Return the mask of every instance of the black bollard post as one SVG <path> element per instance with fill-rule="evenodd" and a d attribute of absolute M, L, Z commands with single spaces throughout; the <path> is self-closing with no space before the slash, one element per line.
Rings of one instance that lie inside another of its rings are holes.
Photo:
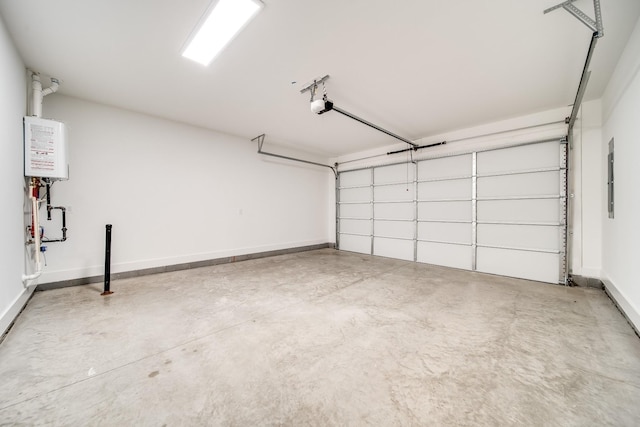
<path fill-rule="evenodd" d="M 104 284 L 104 289 L 101 295 L 103 296 L 113 294 L 113 291 L 110 290 L 110 272 L 111 250 L 111 237 L 112 225 L 107 223 L 106 228 L 106 236 L 105 259 Z"/>

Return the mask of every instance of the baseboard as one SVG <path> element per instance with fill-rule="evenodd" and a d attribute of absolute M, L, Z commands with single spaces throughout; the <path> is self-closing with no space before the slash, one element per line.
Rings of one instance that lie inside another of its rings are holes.
<path fill-rule="evenodd" d="M 253 253 L 275 251 L 283 249 L 317 245 L 326 243 L 327 239 L 312 239 L 314 240 L 293 241 L 256 246 L 245 247 L 179 255 L 122 261 L 112 261 L 111 268 L 111 276 L 117 273 L 160 268 L 170 265 L 187 264 L 193 264 L 214 259 L 238 257 Z M 38 281 L 39 284 L 44 284 L 75 280 L 83 280 L 88 277 L 94 277 L 101 276 L 104 271 L 104 264 L 78 266 L 73 268 L 56 270 L 48 267 L 44 269 Z"/>
<path fill-rule="evenodd" d="M 23 290 L 21 294 L 17 297 L 9 307 L 0 317 L 0 343 L 3 340 L 5 335 L 8 331 L 21 311 L 29 300 L 35 288 L 36 287 L 31 286 Z"/>
<path fill-rule="evenodd" d="M 616 286 L 611 280 L 604 278 L 603 281 L 605 291 L 624 316 L 635 331 L 638 336 L 640 336 L 640 310 L 632 304 Z"/>
<path fill-rule="evenodd" d="M 217 265 L 262 258 L 295 253 L 334 247 L 333 243 L 318 244 L 274 250 L 246 254 L 234 256 L 223 257 L 193 262 L 173 264 L 157 267 L 148 268 L 115 273 L 110 274 L 111 280 L 116 280 L 162 273 Z M 43 291 L 100 282 L 104 281 L 104 275 L 98 275 L 87 277 L 53 282 L 49 283 L 39 284 L 36 289 L 38 291 Z"/>

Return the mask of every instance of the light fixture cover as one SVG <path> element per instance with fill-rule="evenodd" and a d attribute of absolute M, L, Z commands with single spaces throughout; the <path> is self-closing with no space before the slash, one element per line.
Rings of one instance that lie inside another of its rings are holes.
<path fill-rule="evenodd" d="M 214 7 L 208 9 L 181 55 L 207 66 L 215 58 L 258 12 L 264 6 L 260 0 L 218 0 Z"/>

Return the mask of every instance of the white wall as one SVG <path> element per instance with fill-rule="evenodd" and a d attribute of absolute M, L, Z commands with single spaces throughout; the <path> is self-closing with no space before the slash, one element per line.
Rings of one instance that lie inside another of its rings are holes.
<path fill-rule="evenodd" d="M 614 166 L 615 198 L 615 219 L 609 219 L 607 215 L 606 202 L 602 204 L 603 261 L 602 266 L 602 278 L 610 292 L 636 327 L 640 330 L 640 281 L 638 271 L 638 262 L 640 258 L 640 80 L 640 22 L 639 20 L 603 96 L 603 125 L 600 160 L 604 178 L 605 177 L 608 143 L 611 138 L 615 138 L 615 162 Z M 602 178 L 600 185 L 603 200 L 607 201 L 605 180 Z"/>
<path fill-rule="evenodd" d="M 571 161 L 570 192 L 573 196 L 572 201 L 572 219 L 571 274 L 600 279 L 602 263 L 602 234 L 601 225 L 603 216 L 602 209 L 602 188 L 603 173 L 601 165 L 602 116 L 601 99 L 583 103 L 574 127 L 574 135 L 571 151 Z"/>
<path fill-rule="evenodd" d="M 99 275 L 103 272 L 105 224 L 113 224 L 112 273 L 251 253 L 332 242 L 328 194 L 333 191 L 333 175 L 330 170 L 259 156 L 256 144 L 244 139 L 61 95 L 55 94 L 45 98 L 43 116 L 66 122 L 70 138 L 70 180 L 54 184 L 52 204 L 67 206 L 68 242 L 48 244 L 47 261 L 40 283 Z M 47 235 L 53 238 L 59 236 L 59 216 L 50 222 L 43 221 Z"/>
<path fill-rule="evenodd" d="M 4 24 L 0 18 L 0 181 L 0 198 L 2 205 L 0 212 L 0 223 L 2 227 L 0 242 L 0 335 L 2 335 L 24 304 L 32 290 L 25 290 L 21 281 L 24 265 L 23 199 L 24 195 L 22 132 L 22 118 L 26 113 L 26 74 L 24 65 L 7 32 Z"/>

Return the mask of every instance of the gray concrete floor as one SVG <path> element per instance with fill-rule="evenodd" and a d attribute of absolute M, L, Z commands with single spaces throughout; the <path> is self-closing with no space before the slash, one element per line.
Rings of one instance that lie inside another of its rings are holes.
<path fill-rule="evenodd" d="M 0 424 L 109 425 L 491 425 L 640 425 L 640 341 L 602 290 L 569 288 L 323 249 L 316 251 L 112 282 L 116 294 L 101 298 L 99 286 L 84 286 L 37 293 L 0 347 Z"/>

